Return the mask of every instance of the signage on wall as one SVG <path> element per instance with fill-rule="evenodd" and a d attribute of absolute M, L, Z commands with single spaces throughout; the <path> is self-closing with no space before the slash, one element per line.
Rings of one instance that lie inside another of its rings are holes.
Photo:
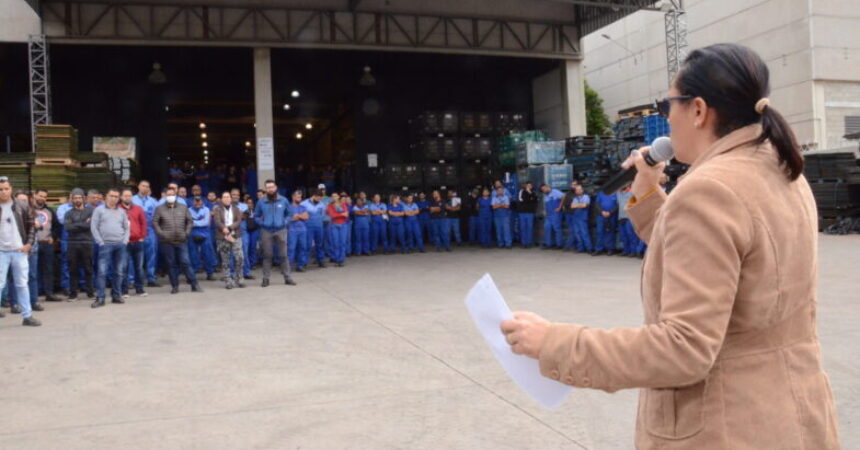
<path fill-rule="evenodd" d="M 273 138 L 266 137 L 257 139 L 257 162 L 259 171 L 268 170 L 274 170 L 274 153 Z"/>
<path fill-rule="evenodd" d="M 105 153 L 110 157 L 132 159 L 136 159 L 136 137 L 93 137 L 93 152 L 101 152 Z"/>

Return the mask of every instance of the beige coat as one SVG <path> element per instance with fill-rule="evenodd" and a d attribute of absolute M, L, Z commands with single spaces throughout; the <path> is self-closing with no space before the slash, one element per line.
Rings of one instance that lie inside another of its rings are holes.
<path fill-rule="evenodd" d="M 638 235 L 649 245 L 642 273 L 641 292 L 646 325 L 638 328 L 594 329 L 576 325 L 553 324 L 539 354 L 542 374 L 574 386 L 613 391 L 628 388 L 641 388 L 635 443 L 638 449 L 839 449 L 835 408 L 828 378 L 822 369 L 816 327 L 817 241 L 817 212 L 810 188 L 804 177 L 789 183 L 770 144 L 755 147 L 751 142 L 761 131 L 760 125 L 751 125 L 725 136 L 697 159 L 670 197 L 659 191 L 627 206 Z"/>

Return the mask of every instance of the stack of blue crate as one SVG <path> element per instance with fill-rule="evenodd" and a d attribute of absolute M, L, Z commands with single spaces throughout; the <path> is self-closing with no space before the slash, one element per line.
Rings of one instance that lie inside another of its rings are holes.
<path fill-rule="evenodd" d="M 657 114 L 653 114 L 644 117 L 644 127 L 645 141 L 646 145 L 651 145 L 658 137 L 670 135 L 670 127 L 667 119 L 661 115 Z"/>

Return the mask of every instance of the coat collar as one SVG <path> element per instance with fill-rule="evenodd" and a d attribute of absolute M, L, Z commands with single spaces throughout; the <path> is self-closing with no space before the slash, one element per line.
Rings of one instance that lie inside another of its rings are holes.
<path fill-rule="evenodd" d="M 685 176 L 691 173 L 708 161 L 719 155 L 726 153 L 739 147 L 750 143 L 759 137 L 762 132 L 762 128 L 760 124 L 753 124 L 738 129 L 724 136 L 712 144 L 712 146 L 702 154 L 692 163 Z"/>

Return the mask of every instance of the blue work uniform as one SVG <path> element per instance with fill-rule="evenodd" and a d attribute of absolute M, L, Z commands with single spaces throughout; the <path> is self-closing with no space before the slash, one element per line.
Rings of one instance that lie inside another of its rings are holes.
<path fill-rule="evenodd" d="M 479 232 L 479 241 L 481 245 L 486 248 L 490 247 L 492 239 L 491 233 L 492 233 L 493 220 L 492 197 L 482 197 L 477 200 Z"/>
<path fill-rule="evenodd" d="M 188 244 L 189 256 L 193 270 L 198 272 L 202 266 L 207 275 L 213 275 L 217 264 L 211 239 L 211 213 L 209 209 L 202 205 L 200 208 L 192 207 L 189 210 L 193 220 L 193 227 L 188 240 Z"/>
<path fill-rule="evenodd" d="M 366 204 L 363 206 L 353 206 L 355 241 L 355 254 L 360 255 L 369 255 L 371 252 L 370 238 L 371 220 L 369 214 L 370 212 L 370 207 Z M 366 212 L 368 215 L 358 215 L 354 213 L 360 211 Z"/>
<path fill-rule="evenodd" d="M 403 216 L 397 217 L 390 215 L 389 226 L 390 238 L 389 236 L 390 248 L 393 252 L 398 245 L 400 248 L 400 252 L 405 253 L 407 248 L 405 238 L 405 219 Z M 395 212 L 402 213 L 406 210 L 401 202 L 396 205 L 391 205 L 388 212 Z"/>
<path fill-rule="evenodd" d="M 308 212 L 303 205 L 291 203 L 288 207 L 288 258 L 292 265 L 298 269 L 302 269 L 307 265 L 308 261 L 307 242 L 308 244 L 306 220 L 300 219 L 294 219 L 293 216 Z"/>
<path fill-rule="evenodd" d="M 309 219 L 306 224 L 307 233 L 305 251 L 307 255 L 306 260 L 310 260 L 309 255 L 313 248 L 317 264 L 324 264 L 325 256 L 324 250 L 323 235 L 324 230 L 323 223 L 323 218 L 327 215 L 323 201 L 315 203 L 310 199 L 306 199 L 301 204 L 309 215 Z"/>
<path fill-rule="evenodd" d="M 620 191 L 616 193 L 616 200 L 618 204 L 619 218 L 619 222 L 618 226 L 620 237 L 622 244 L 622 254 L 625 256 L 638 255 L 640 246 L 640 241 L 625 208 L 628 203 L 633 196 L 632 191 L 628 190 L 626 191 Z"/>
<path fill-rule="evenodd" d="M 417 248 L 419 251 L 424 252 L 424 246 L 422 232 L 419 217 L 418 215 L 405 216 L 405 232 L 407 249 L 410 251 Z M 414 203 L 404 203 L 403 208 L 404 212 L 420 211 L 418 205 Z"/>
<path fill-rule="evenodd" d="M 418 207 L 420 212 L 418 218 L 422 233 L 422 239 L 429 239 L 430 242 L 434 242 L 433 233 L 431 223 L 431 219 L 429 211 L 429 201 L 426 200 L 422 201 L 417 201 L 416 204 Z"/>
<path fill-rule="evenodd" d="M 447 216 L 447 212 L 445 209 L 445 202 L 441 201 L 430 201 L 430 207 L 439 208 L 440 212 L 431 212 L 431 221 L 433 229 L 433 233 L 434 245 L 439 252 L 443 249 L 450 250 L 450 237 Z"/>
<path fill-rule="evenodd" d="M 609 217 L 605 217 L 599 213 L 597 217 L 597 241 L 594 249 L 599 252 L 604 251 L 614 251 L 616 247 L 615 245 L 618 214 L 618 203 L 615 195 L 609 195 L 600 191 L 597 196 L 596 200 L 599 212 L 610 212 Z"/>
<path fill-rule="evenodd" d="M 589 215 L 590 207 L 575 209 L 572 214 L 573 217 L 572 222 L 573 227 L 571 231 L 573 235 L 575 248 L 579 251 L 583 251 L 588 252 L 592 251 L 592 247 L 589 224 Z M 572 203 L 583 204 L 590 205 L 591 202 L 589 194 L 585 194 L 573 198 Z"/>
<path fill-rule="evenodd" d="M 563 194 L 558 189 L 552 189 L 548 194 L 544 194 L 543 198 L 545 206 L 544 243 L 544 247 L 560 247 L 563 245 L 562 238 L 562 213 L 560 209 L 557 213 L 555 210 L 558 209 L 563 198 Z"/>
<path fill-rule="evenodd" d="M 505 195 L 499 196 L 497 195 L 492 198 L 491 205 L 506 205 L 508 208 L 498 208 L 493 210 L 493 216 L 496 232 L 497 244 L 499 248 L 505 247 L 509 248 L 512 247 L 513 239 L 511 229 L 511 221 L 510 198 Z"/>
<path fill-rule="evenodd" d="M 158 261 L 158 238 L 152 224 L 152 217 L 159 203 L 153 197 L 149 196 L 144 197 L 139 194 L 135 194 L 132 199 L 132 203 L 142 208 L 145 214 L 147 225 L 147 234 L 144 240 L 144 266 L 147 277 L 147 281 L 153 283 L 156 281 L 156 268 Z M 133 283 L 134 279 L 129 281 Z"/>
<path fill-rule="evenodd" d="M 56 211 L 57 219 L 60 225 L 62 226 L 60 238 L 60 286 L 63 291 L 70 291 L 70 280 L 67 256 L 68 248 L 68 234 L 65 228 L 64 223 L 65 214 L 74 208 L 70 201 L 59 206 Z M 83 282 L 83 275 L 78 278 Z"/>
<path fill-rule="evenodd" d="M 386 231 L 386 221 L 384 215 L 373 215 L 371 218 L 371 239 L 370 244 L 371 248 L 371 252 L 375 253 L 380 248 L 385 251 L 388 251 L 389 247 L 389 243 Z M 387 213 L 388 209 L 386 203 L 372 203 L 368 206 L 372 214 L 375 211 L 382 211 Z"/>

